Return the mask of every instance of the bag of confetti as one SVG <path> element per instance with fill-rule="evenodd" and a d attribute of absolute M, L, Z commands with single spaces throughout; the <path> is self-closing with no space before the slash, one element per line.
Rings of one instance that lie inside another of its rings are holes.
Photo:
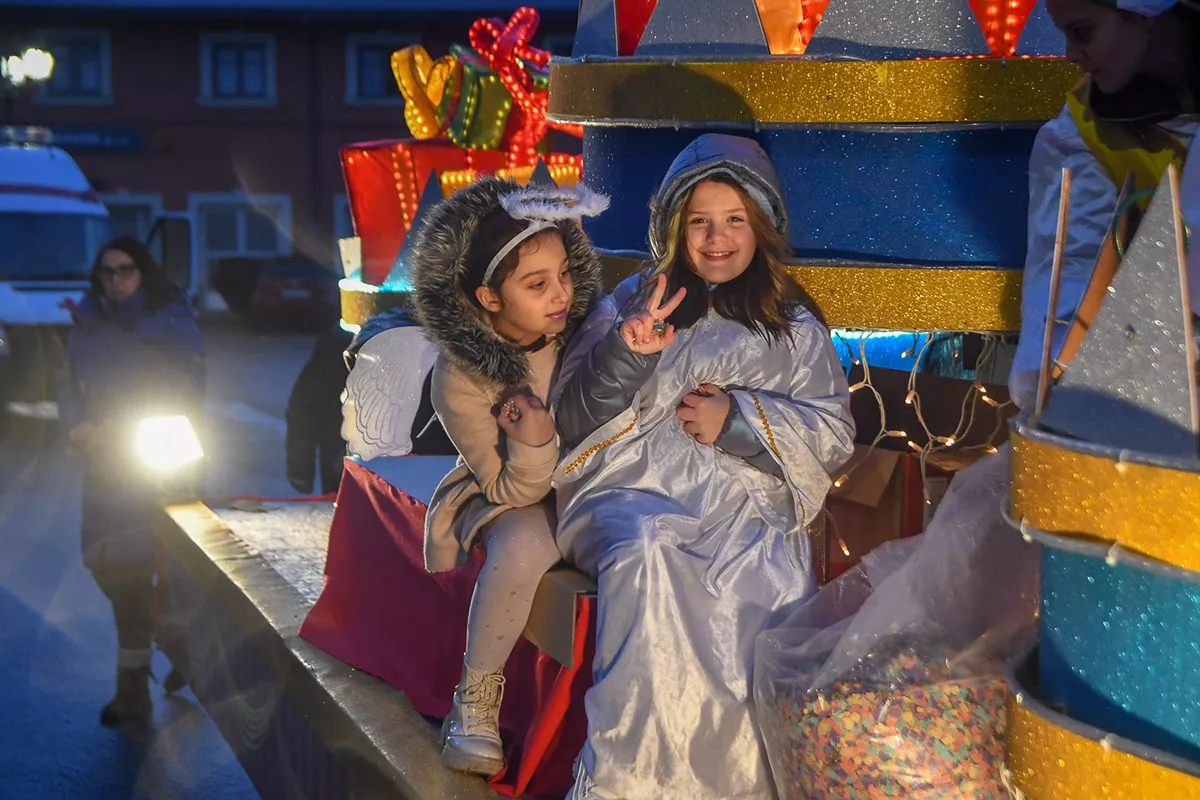
<path fill-rule="evenodd" d="M 1036 631 L 1038 563 L 1036 548 L 1024 542 L 1001 518 L 1000 503 L 1007 486 L 1007 450 L 960 471 L 936 514 L 903 563 L 868 579 L 872 559 L 831 583 L 777 627 L 761 634 L 756 644 L 754 687 L 758 718 L 781 800 L 850 800 L 884 798 L 923 800 L 971 800 L 1008 797 L 1000 779 L 1004 730 L 1005 660 L 1029 645 Z M 835 604 L 830 598 L 842 598 L 837 614 L 820 611 Z"/>

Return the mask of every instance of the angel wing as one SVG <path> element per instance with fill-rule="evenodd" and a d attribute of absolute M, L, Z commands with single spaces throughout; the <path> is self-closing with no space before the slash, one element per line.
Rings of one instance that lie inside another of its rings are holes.
<path fill-rule="evenodd" d="M 407 455 L 412 450 L 411 431 L 425 381 L 437 358 L 437 348 L 426 338 L 422 329 L 415 326 L 405 326 L 384 331 L 370 338 L 361 348 L 347 380 L 343 411 L 342 437 L 346 440 L 351 454 L 365 460 L 383 456 Z"/>

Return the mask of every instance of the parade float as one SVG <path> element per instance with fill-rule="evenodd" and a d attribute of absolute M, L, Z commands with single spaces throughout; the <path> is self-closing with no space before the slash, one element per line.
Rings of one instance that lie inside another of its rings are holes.
<path fill-rule="evenodd" d="M 1102 298 L 1068 367 L 1056 381 L 1049 380 L 1057 364 L 1045 348 L 1041 391 L 1033 414 L 1014 425 L 1009 524 L 1027 540 L 1041 543 L 1041 609 L 1037 650 L 1014 662 L 1009 676 L 1006 782 L 1016 798 L 1200 798 L 1200 704 L 1195 677 L 1200 664 L 1195 647 L 1195 610 L 1200 601 L 1200 561 L 1196 559 L 1200 461 L 1200 425 L 1193 318 L 1187 297 L 1186 226 L 1180 211 L 1178 172 L 1172 167 L 1165 175 L 1111 281 L 1097 269 L 1088 292 Z"/>
<path fill-rule="evenodd" d="M 417 46 L 393 56 L 410 136 L 347 146 L 341 155 L 357 235 L 343 242 L 342 324 L 351 330 L 407 302 L 406 262 L 423 210 L 485 172 L 565 185 L 581 178 L 614 198 L 612 211 L 583 225 L 605 256 L 611 286 L 645 259 L 648 199 L 675 153 L 701 130 L 738 132 L 758 138 L 776 163 L 790 207 L 793 274 L 822 308 L 850 378 L 860 448 L 811 531 L 825 591 L 814 597 L 813 619 L 841 624 L 865 605 L 880 579 L 905 561 L 953 471 L 1000 447 L 1009 434 L 1004 352 L 1019 326 L 1028 155 L 1037 127 L 1056 114 L 1079 73 L 1060 58 L 1062 40 L 1035 0 L 867 3 L 860 0 L 723 0 L 700 8 L 683 0 L 581 0 L 574 53 L 561 62 L 530 46 L 537 13 L 522 8 L 507 20 L 476 21 L 464 46 L 436 59 Z M 998 797 L 1009 791 L 1031 797 L 1196 797 L 1188 701 L 1187 635 L 1195 565 L 1189 557 L 1195 452 L 1143 453 L 1088 429 L 1044 425 L 1074 415 L 1067 379 L 1050 392 L 1045 414 L 1014 428 L 1012 517 L 1026 537 L 1060 544 L 1043 550 L 1042 646 L 1007 676 L 993 649 L 971 660 L 934 642 L 902 642 L 851 663 L 824 692 L 774 693 L 762 721 L 781 797 Z M 398 457 L 410 435 L 403 425 L 389 440 L 393 455 L 349 463 L 336 510 L 278 503 L 258 507 L 174 506 L 163 529 L 173 610 L 190 629 L 179 657 L 190 659 L 192 684 L 258 784 L 287 785 L 286 796 L 562 796 L 582 734 L 582 693 L 589 683 L 592 600 L 585 582 L 562 570 L 540 590 L 535 617 L 509 665 L 504 719 L 510 771 L 485 784 L 441 769 L 435 717 L 449 705 L 463 644 L 438 635 L 464 616 L 480 559 L 437 579 L 418 575 L 423 504 L 448 466 L 447 457 Z M 403 602 L 382 609 L 360 601 L 390 593 Z M 1139 304 L 1135 330 L 1153 312 Z"/>

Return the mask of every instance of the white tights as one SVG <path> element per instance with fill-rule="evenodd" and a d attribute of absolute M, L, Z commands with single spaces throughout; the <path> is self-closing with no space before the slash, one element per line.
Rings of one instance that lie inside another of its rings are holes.
<path fill-rule="evenodd" d="M 489 672 L 502 669 L 526 624 L 537 587 L 543 574 L 562 558 L 553 536 L 553 516 L 543 502 L 533 506 L 508 510 L 489 523 L 484 534 L 486 561 L 477 579 L 468 616 L 465 663 L 472 671 Z"/>

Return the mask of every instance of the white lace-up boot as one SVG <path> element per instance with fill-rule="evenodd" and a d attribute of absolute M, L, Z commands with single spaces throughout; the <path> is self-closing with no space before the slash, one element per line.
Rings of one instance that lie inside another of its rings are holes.
<path fill-rule="evenodd" d="M 502 701 L 505 681 L 502 671 L 484 672 L 473 670 L 464 664 L 463 675 L 455 692 L 452 709 L 443 724 L 443 763 L 451 769 L 489 776 L 499 771 L 504 765 L 502 744 L 499 731 L 499 713 Z"/>

